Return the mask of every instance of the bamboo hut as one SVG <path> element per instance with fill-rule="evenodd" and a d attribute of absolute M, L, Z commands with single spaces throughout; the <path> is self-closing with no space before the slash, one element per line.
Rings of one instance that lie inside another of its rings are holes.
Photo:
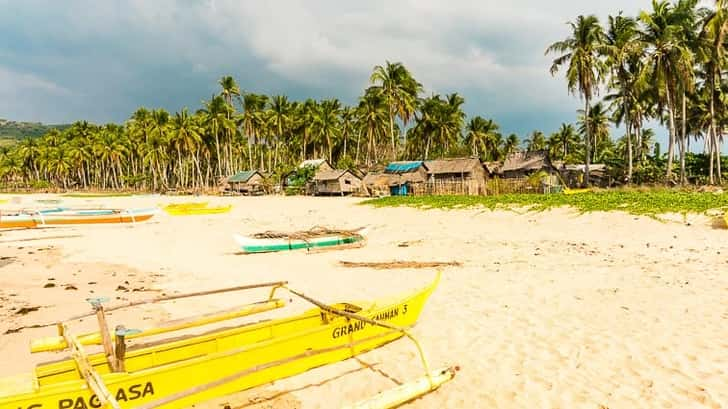
<path fill-rule="evenodd" d="M 352 194 L 360 189 L 362 184 L 362 179 L 349 170 L 338 170 L 322 171 L 317 172 L 313 179 L 314 187 L 314 193 L 317 195 L 340 195 L 342 196 Z"/>
<path fill-rule="evenodd" d="M 548 151 L 540 151 L 527 152 L 523 151 L 510 153 L 506 158 L 503 165 L 500 170 L 500 174 L 505 178 L 524 178 L 538 172 L 543 171 L 549 174 L 554 174 L 556 171 L 549 158 Z"/>
<path fill-rule="evenodd" d="M 421 191 L 423 185 L 428 181 L 428 169 L 426 165 L 423 161 L 403 161 L 401 162 L 393 162 L 388 164 L 384 172 L 388 176 L 389 182 L 390 194 L 394 196 L 404 196 L 413 194 L 417 191 Z"/>
<path fill-rule="evenodd" d="M 475 195 L 486 194 L 485 184 L 488 176 L 488 172 L 479 158 L 454 158 L 450 159 L 427 160 L 425 164 L 428 170 L 427 194 L 452 194 Z"/>
<path fill-rule="evenodd" d="M 264 193 L 264 183 L 265 179 L 259 171 L 255 170 L 248 170 L 239 172 L 225 179 L 222 189 L 223 193 L 234 194 L 252 195 Z"/>

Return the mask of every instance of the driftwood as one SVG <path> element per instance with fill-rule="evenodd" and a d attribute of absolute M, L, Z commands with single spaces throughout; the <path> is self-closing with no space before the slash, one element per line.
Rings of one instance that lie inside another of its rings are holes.
<path fill-rule="evenodd" d="M 339 261 L 340 265 L 350 268 L 362 268 L 385 269 L 405 269 L 410 268 L 417 269 L 443 267 L 459 267 L 463 264 L 457 261 L 441 262 L 436 261 L 432 262 L 402 261 L 374 262 L 361 262 Z"/>

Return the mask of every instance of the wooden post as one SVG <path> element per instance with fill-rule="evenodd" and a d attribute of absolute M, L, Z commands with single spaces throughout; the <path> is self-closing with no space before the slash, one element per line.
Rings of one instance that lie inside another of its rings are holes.
<path fill-rule="evenodd" d="M 120 325 L 115 328 L 115 348 L 116 372 L 126 372 L 125 364 L 126 342 L 125 344 L 126 328 L 122 325 Z"/>
<path fill-rule="evenodd" d="M 101 335 L 104 352 L 112 371 L 116 372 L 117 370 L 116 359 L 105 315 L 103 306 L 100 300 L 90 300 L 91 303 L 95 311 Z"/>

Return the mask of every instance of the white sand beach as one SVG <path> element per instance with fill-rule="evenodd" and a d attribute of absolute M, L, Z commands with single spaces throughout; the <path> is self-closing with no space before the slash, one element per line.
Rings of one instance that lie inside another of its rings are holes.
<path fill-rule="evenodd" d="M 692 216 L 667 222 L 617 213 L 577 214 L 567 209 L 538 213 L 478 210 L 424 210 L 362 206 L 356 198 L 267 197 L 193 198 L 235 206 L 230 214 L 175 218 L 163 213 L 136 225 L 90 225 L 0 232 L 0 334 L 17 327 L 61 319 L 87 310 L 86 297 L 104 296 L 121 300 L 278 280 L 326 302 L 368 300 L 408 292 L 432 281 L 436 270 L 378 270 L 339 267 L 338 261 L 460 261 L 464 266 L 444 268 L 441 283 L 428 302 L 413 332 L 422 344 L 432 367 L 459 365 L 461 369 L 453 381 L 406 407 L 430 408 L 728 408 L 728 230 L 714 228 L 705 216 Z M 354 359 L 327 366 L 196 407 L 269 408 L 333 408 L 359 400 L 396 385 L 392 380 L 407 381 L 423 374 L 412 342 L 402 339 Z M 240 256 L 231 235 L 273 230 L 302 230 L 318 225 L 341 228 L 370 227 L 367 245 L 361 248 L 313 253 L 304 251 Z M 145 329 L 163 321 L 212 311 L 265 297 L 266 289 L 179 301 L 110 315 L 111 323 Z M 34 363 L 59 358 L 57 354 L 29 355 L 29 340 L 55 334 L 52 326 L 0 335 L 0 375 L 31 371 Z M 152 196 L 108 198 L 62 198 L 65 206 L 145 207 L 194 199 Z M 278 316 L 311 308 L 310 304 L 294 299 L 289 307 L 263 316 Z M 2 205 L 32 207 L 35 199 L 50 195 L 21 195 L 22 203 Z M 38 306 L 38 310 L 19 316 L 17 308 Z M 71 326 L 80 329 L 93 327 L 92 319 Z"/>

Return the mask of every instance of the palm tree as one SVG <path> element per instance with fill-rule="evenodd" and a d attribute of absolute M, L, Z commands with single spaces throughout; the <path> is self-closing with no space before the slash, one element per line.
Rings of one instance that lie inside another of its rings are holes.
<path fill-rule="evenodd" d="M 637 77 L 634 69 L 639 67 L 639 62 L 642 56 L 643 45 L 639 40 L 639 29 L 636 19 L 625 17 L 620 14 L 615 17 L 609 16 L 608 28 L 605 38 L 606 65 L 610 68 L 612 78 L 609 84 L 611 88 L 618 90 L 618 102 L 621 108 L 615 113 L 618 126 L 624 119 L 626 131 L 625 139 L 627 155 L 627 181 L 632 180 L 633 166 L 632 137 L 631 138 L 632 124 L 630 116 L 632 112 L 631 106 L 634 99 L 633 91 Z"/>
<path fill-rule="evenodd" d="M 314 113 L 312 125 L 313 134 L 326 144 L 328 151 L 328 158 L 329 162 L 333 163 L 333 153 L 334 139 L 340 135 L 340 114 L 341 104 L 337 99 L 325 100 L 318 106 L 318 110 Z"/>
<path fill-rule="evenodd" d="M 287 132 L 292 120 L 292 109 L 287 97 L 280 95 L 272 97 L 269 103 L 268 112 L 270 124 L 275 131 L 275 162 L 273 166 L 277 166 L 278 162 L 279 146 L 281 141 L 285 140 L 284 136 Z"/>
<path fill-rule="evenodd" d="M 368 88 L 364 94 L 359 100 L 359 104 L 357 108 L 358 126 L 362 132 L 366 135 L 367 146 L 366 159 L 366 165 L 371 164 L 372 158 L 376 163 L 377 159 L 377 146 L 381 137 L 386 136 L 387 109 L 386 102 L 383 96 L 376 89 Z M 358 162 L 359 154 L 359 142 L 357 142 L 357 152 L 356 159 Z"/>
<path fill-rule="evenodd" d="M 665 0 L 661 1 L 653 0 L 652 5 L 653 9 L 651 13 L 644 11 L 640 13 L 640 19 L 645 27 L 642 40 L 647 45 L 646 62 L 643 72 L 644 81 L 649 81 L 656 85 L 660 104 L 667 108 L 669 134 L 668 149 L 668 159 L 666 169 L 666 178 L 671 178 L 675 144 L 677 137 L 677 131 L 675 122 L 676 112 L 675 106 L 677 94 L 681 91 L 685 93 L 691 83 L 693 61 L 693 57 L 687 45 L 686 23 L 687 15 L 686 8 L 681 1 L 677 7 Z"/>
<path fill-rule="evenodd" d="M 389 123 L 392 154 L 393 159 L 396 155 L 395 134 L 394 122 L 395 116 L 399 116 L 406 126 L 407 122 L 414 116 L 416 105 L 417 96 L 423 87 L 412 76 L 402 63 L 391 63 L 387 60 L 385 66 L 378 65 L 374 67 L 370 80 L 376 90 L 382 93 L 389 109 Z"/>
<path fill-rule="evenodd" d="M 543 150 L 546 148 L 546 138 L 542 131 L 533 131 L 530 137 L 525 140 L 527 152 L 531 152 Z"/>
<path fill-rule="evenodd" d="M 573 124 L 562 123 L 558 131 L 553 134 L 549 137 L 548 144 L 551 148 L 550 150 L 551 156 L 555 158 L 559 157 L 563 160 L 566 160 L 571 151 L 569 146 L 574 146 L 578 144 L 578 136 L 574 127 Z"/>
<path fill-rule="evenodd" d="M 604 144 L 609 139 L 609 117 L 602 101 L 589 108 L 588 116 L 583 110 L 578 110 L 579 116 L 579 131 L 585 135 L 591 135 L 591 139 L 586 143 L 594 147 L 591 159 L 592 162 L 603 155 L 598 151 L 597 147 Z"/>
<path fill-rule="evenodd" d="M 580 15 L 575 22 L 569 22 L 572 34 L 564 40 L 557 42 L 547 48 L 546 53 L 561 53 L 553 62 L 550 71 L 553 76 L 562 66 L 567 65 L 566 72 L 567 85 L 569 92 L 574 93 L 578 92 L 585 100 L 584 111 L 590 110 L 592 96 L 597 92 L 606 70 L 605 64 L 600 57 L 603 47 L 605 36 L 597 17 L 593 15 L 587 16 Z M 585 135 L 586 158 L 585 171 L 585 182 L 589 184 L 590 143 L 591 136 L 587 131 Z"/>
<path fill-rule="evenodd" d="M 199 149 L 202 142 L 202 129 L 196 122 L 193 117 L 189 115 L 187 108 L 183 108 L 181 112 L 177 112 L 171 121 L 168 141 L 174 148 L 177 154 L 177 175 L 179 187 L 186 187 L 185 175 L 187 174 L 184 168 L 183 157 L 183 153 L 191 155 L 199 180 L 203 179 L 199 163 Z"/>
<path fill-rule="evenodd" d="M 707 73 L 707 85 L 709 94 L 710 112 L 710 125 L 708 138 L 705 145 L 709 147 L 709 180 L 711 184 L 715 183 L 714 172 L 714 162 L 717 170 L 717 181 L 721 184 L 720 154 L 720 145 L 717 134 L 718 127 L 716 113 L 716 103 L 721 100 L 721 93 L 722 73 L 726 65 L 726 58 L 725 45 L 728 32 L 728 0 L 715 0 L 715 10 L 710 12 L 704 17 L 700 37 L 702 47 L 698 48 L 702 62 L 705 66 Z"/>
<path fill-rule="evenodd" d="M 493 154 L 490 154 L 489 146 L 492 139 L 498 134 L 499 127 L 493 120 L 484 118 L 479 116 L 474 116 L 468 123 L 466 127 L 466 131 L 464 143 L 469 147 L 471 155 L 488 158 Z"/>

